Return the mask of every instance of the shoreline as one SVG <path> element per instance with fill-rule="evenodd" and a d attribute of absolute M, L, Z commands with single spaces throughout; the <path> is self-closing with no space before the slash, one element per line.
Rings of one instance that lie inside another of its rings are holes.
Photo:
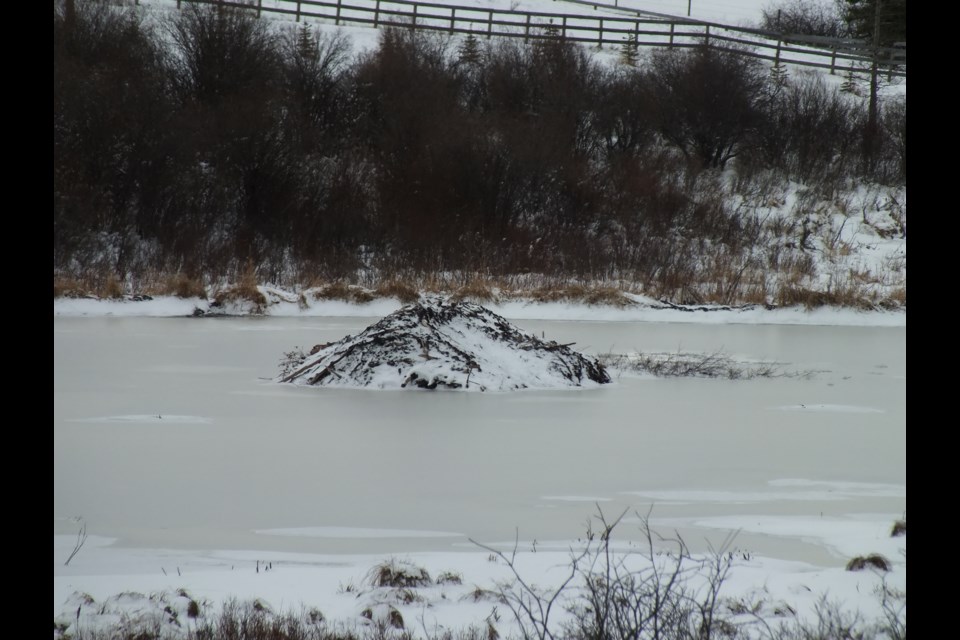
<path fill-rule="evenodd" d="M 906 308 L 865 310 L 846 307 L 824 306 L 811 309 L 800 306 L 772 308 L 766 305 L 752 304 L 738 306 L 716 305 L 682 305 L 666 304 L 644 296 L 623 294 L 628 302 L 618 305 L 558 301 L 542 302 L 527 297 L 498 302 L 475 300 L 500 316 L 514 320 L 729 324 L 839 326 L 906 327 Z M 361 303 L 338 300 L 317 300 L 304 307 L 294 294 L 280 295 L 274 293 L 273 300 L 259 307 L 249 302 L 233 302 L 216 307 L 210 299 L 163 296 L 136 299 L 54 298 L 54 318 L 107 317 L 199 317 L 308 318 L 343 317 L 378 318 L 388 315 L 405 305 L 397 298 L 381 298 Z M 276 289 L 262 288 L 272 294 Z"/>

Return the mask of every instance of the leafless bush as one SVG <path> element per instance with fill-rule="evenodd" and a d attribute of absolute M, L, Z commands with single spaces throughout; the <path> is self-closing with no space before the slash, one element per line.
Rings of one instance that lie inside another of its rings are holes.
<path fill-rule="evenodd" d="M 812 35 L 833 38 L 842 38 L 848 35 L 841 5 L 842 0 L 786 0 L 771 4 L 762 9 L 761 27 L 782 34 L 795 34 Z"/>
<path fill-rule="evenodd" d="M 718 50 L 706 46 L 693 49 L 655 49 L 651 57 L 650 78 L 655 93 L 656 119 L 660 133 L 667 142 L 679 149 L 689 158 L 698 160 L 704 167 L 723 168 L 728 161 L 739 153 L 748 135 L 760 123 L 762 102 L 765 98 L 767 81 L 764 72 L 754 59 L 737 53 Z"/>
<path fill-rule="evenodd" d="M 505 563 L 512 573 L 513 579 L 499 585 L 500 596 L 512 613 L 524 640 L 642 640 L 658 638 L 682 640 L 707 640 L 735 629 L 719 606 L 719 593 L 730 569 L 733 554 L 727 553 L 731 538 L 702 559 L 694 559 L 682 537 L 662 538 L 651 531 L 648 517 L 640 516 L 640 533 L 645 542 L 641 563 L 636 563 L 636 553 L 622 554 L 611 546 L 612 534 L 627 512 L 610 522 L 598 507 L 597 530 L 589 524 L 583 549 L 571 551 L 570 564 L 558 586 L 551 588 L 538 587 L 522 575 L 516 563 L 517 547 L 509 554 L 473 541 Z M 562 610 L 570 615 L 566 622 L 557 622 L 557 613 Z M 667 551 L 657 550 L 656 545 L 667 545 Z"/>
<path fill-rule="evenodd" d="M 810 374 L 793 373 L 785 372 L 773 363 L 750 363 L 738 362 L 718 351 L 709 354 L 671 353 L 603 354 L 599 356 L 600 362 L 610 369 L 638 373 L 647 373 L 660 377 L 695 377 L 737 379 L 769 378 L 806 375 Z"/>
<path fill-rule="evenodd" d="M 85 543 L 88 537 L 86 524 L 85 520 L 81 519 L 81 524 L 74 547 L 63 565 L 68 566 L 69 564 L 81 549 Z"/>
<path fill-rule="evenodd" d="M 852 613 L 845 610 L 841 602 L 821 596 L 815 605 L 812 618 L 804 620 L 794 619 L 789 622 L 782 622 L 775 626 L 762 623 L 759 638 L 763 640 L 861 640 L 876 639 L 876 634 L 867 634 L 860 613 Z"/>

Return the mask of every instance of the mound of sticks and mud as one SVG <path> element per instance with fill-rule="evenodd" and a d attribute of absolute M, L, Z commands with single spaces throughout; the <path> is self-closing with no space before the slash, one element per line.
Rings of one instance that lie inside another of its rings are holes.
<path fill-rule="evenodd" d="M 393 388 L 454 389 L 477 391 L 506 391 L 524 389 L 548 389 L 592 386 L 610 382 L 610 377 L 602 364 L 573 350 L 567 345 L 541 339 L 514 326 L 498 315 L 475 303 L 429 298 L 385 317 L 356 336 L 347 336 L 338 342 L 318 345 L 307 353 L 295 351 L 288 354 L 282 364 L 279 382 L 307 385 L 387 389 Z"/>

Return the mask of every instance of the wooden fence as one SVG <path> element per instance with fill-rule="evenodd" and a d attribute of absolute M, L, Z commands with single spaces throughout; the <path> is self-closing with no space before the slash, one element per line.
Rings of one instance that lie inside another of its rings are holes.
<path fill-rule="evenodd" d="M 704 45 L 777 64 L 787 64 L 826 69 L 832 74 L 870 74 L 875 59 L 880 72 L 890 77 L 906 77 L 906 48 L 873 48 L 861 42 L 784 34 L 630 10 L 607 3 L 572 0 L 579 4 L 605 10 L 607 14 L 534 12 L 515 10 L 474 8 L 410 0 L 176 0 L 178 9 L 183 3 L 206 4 L 241 8 L 263 14 L 284 15 L 297 21 L 308 20 L 343 25 L 408 28 L 478 36 L 522 38 L 526 41 L 558 38 L 601 47 L 619 47 L 633 41 L 640 47 L 667 47 L 688 48 Z"/>

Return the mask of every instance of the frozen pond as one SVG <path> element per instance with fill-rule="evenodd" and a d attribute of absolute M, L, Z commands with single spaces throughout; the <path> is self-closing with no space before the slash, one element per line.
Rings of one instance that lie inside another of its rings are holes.
<path fill-rule="evenodd" d="M 812 377 L 739 380 L 623 378 L 600 390 L 508 393 L 396 392 L 300 388 L 272 383 L 281 354 L 293 348 L 337 340 L 372 323 L 370 318 L 54 318 L 54 533 L 77 533 L 70 516 L 84 516 L 91 534 L 116 537 L 122 546 L 174 549 L 262 549 L 324 553 L 376 553 L 470 548 L 467 536 L 488 542 L 536 539 L 541 544 L 577 538 L 597 504 L 614 516 L 629 506 L 667 529 L 679 528 L 693 548 L 723 538 L 725 526 L 744 526 L 736 544 L 751 551 L 821 563 L 831 562 L 831 553 L 797 531 L 796 538 L 768 535 L 791 518 L 870 518 L 872 513 L 900 515 L 906 507 L 906 328 L 517 321 L 519 326 L 587 352 L 721 351 L 737 359 L 776 361 L 784 371 L 817 371 Z"/>

